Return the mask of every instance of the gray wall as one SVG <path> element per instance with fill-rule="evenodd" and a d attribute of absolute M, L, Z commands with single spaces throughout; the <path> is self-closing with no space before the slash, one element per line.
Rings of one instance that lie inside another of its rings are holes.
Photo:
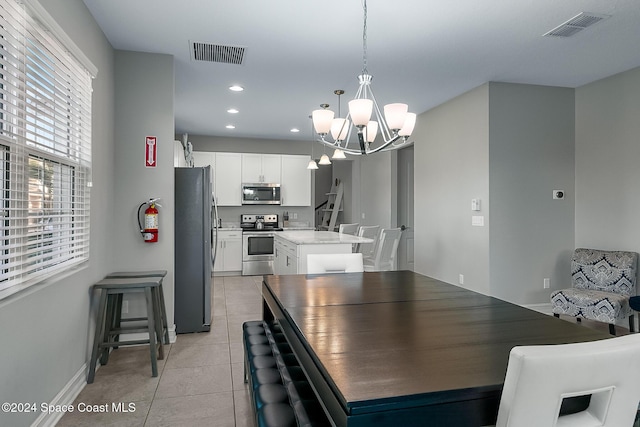
<path fill-rule="evenodd" d="M 414 134 L 414 159 L 415 163 L 414 184 L 415 271 L 451 283 L 458 284 L 459 274 L 464 274 L 464 287 L 480 292 L 489 293 L 489 211 L 489 85 L 485 84 L 419 116 Z M 484 215 L 485 227 L 472 227 L 471 222 L 471 202 L 472 198 L 481 198 L 482 211 L 473 215 Z"/>
<path fill-rule="evenodd" d="M 173 98 L 174 94 L 174 76 L 173 57 L 168 55 L 121 51 L 116 51 L 115 60 L 116 132 L 115 173 L 112 178 L 115 183 L 115 198 L 117 202 L 113 208 L 114 226 L 110 237 L 114 240 L 114 270 L 152 270 L 163 269 L 169 271 L 163 282 L 169 325 L 173 325 L 174 299 L 173 282 L 174 246 L 174 184 L 173 161 L 174 126 Z M 159 242 L 145 244 L 139 232 L 136 216 L 138 207 L 143 201 L 160 196 L 159 221 Z M 145 136 L 157 136 L 157 168 L 145 168 Z M 132 298 L 130 315 L 145 312 L 143 297 Z"/>
<path fill-rule="evenodd" d="M 490 242 L 490 294 L 520 304 L 549 303 L 550 290 L 569 286 L 568 279 L 574 239 L 574 89 L 500 83 L 489 83 L 489 203 L 491 211 Z M 565 190 L 565 200 L 554 200 L 552 196 L 554 189 Z M 551 289 L 542 289 L 544 277 L 550 279 Z"/>
<path fill-rule="evenodd" d="M 631 70 L 576 89 L 576 206 L 575 210 L 576 226 L 575 247 L 640 251 L 640 228 L 638 224 L 640 209 L 640 199 L 637 194 L 640 181 L 640 169 L 637 164 L 640 157 L 640 68 Z"/>
<path fill-rule="evenodd" d="M 110 45 L 81 0 L 50 0 L 41 3 L 69 36 L 100 71 L 93 81 L 92 116 L 92 146 L 91 235 L 90 260 L 83 268 L 64 277 L 53 278 L 43 285 L 0 301 L 0 340 L 3 349 L 0 354 L 0 400 L 4 402 L 50 402 L 82 368 L 87 360 L 94 327 L 90 310 L 90 286 L 107 272 L 113 263 L 113 207 L 115 203 L 114 186 L 114 56 Z M 19 415 L 0 413 L 0 426 L 28 426 L 40 415 L 36 413 Z"/>
<path fill-rule="evenodd" d="M 415 234 L 416 270 L 454 284 L 459 283 L 459 274 L 464 275 L 464 287 L 522 304 L 548 303 L 550 289 L 543 289 L 543 278 L 550 278 L 551 288 L 565 286 L 574 236 L 573 198 L 574 178 L 574 97 L 572 89 L 489 82 L 422 115 L 415 136 Z M 553 189 L 563 189 L 567 195 L 564 200 L 552 200 Z M 484 216 L 484 227 L 471 226 L 471 216 Z M 481 211 L 473 212 L 470 205 L 473 198 L 481 199 Z"/>

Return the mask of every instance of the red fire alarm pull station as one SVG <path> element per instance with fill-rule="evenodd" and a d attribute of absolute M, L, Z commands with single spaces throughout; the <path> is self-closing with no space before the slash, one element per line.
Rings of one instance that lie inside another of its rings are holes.
<path fill-rule="evenodd" d="M 145 143 L 145 166 L 155 168 L 157 163 L 157 143 L 156 145 L 157 138 L 154 136 L 147 136 Z"/>

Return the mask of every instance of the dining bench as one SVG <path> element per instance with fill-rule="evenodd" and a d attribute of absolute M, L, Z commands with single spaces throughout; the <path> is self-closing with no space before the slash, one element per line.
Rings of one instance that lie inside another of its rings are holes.
<path fill-rule="evenodd" d="M 301 367 L 277 324 L 260 321 L 248 321 L 243 324 L 244 368 L 244 382 L 248 383 L 257 427 L 322 427 L 330 424 Z"/>

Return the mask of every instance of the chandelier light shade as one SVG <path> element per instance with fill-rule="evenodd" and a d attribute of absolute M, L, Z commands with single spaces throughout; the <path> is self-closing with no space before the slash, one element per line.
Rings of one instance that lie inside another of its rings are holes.
<path fill-rule="evenodd" d="M 334 112 L 330 110 L 324 109 L 319 110 L 312 111 L 312 116 L 313 124 L 315 131 L 320 135 L 324 135 L 328 134 L 331 129 L 333 118 L 334 120 Z"/>
<path fill-rule="evenodd" d="M 307 169 L 311 170 L 315 170 L 318 169 L 318 165 L 316 163 L 314 159 L 311 159 L 308 164 Z"/>
<path fill-rule="evenodd" d="M 340 160 L 341 159 L 346 159 L 346 157 L 344 151 L 338 148 L 336 148 L 332 156 L 332 159 Z"/>
<path fill-rule="evenodd" d="M 329 104 L 320 104 L 321 109 L 312 112 L 313 127 L 318 136 L 317 141 L 336 149 L 334 153 L 334 159 L 338 150 L 343 154 L 360 155 L 371 154 L 375 152 L 393 150 L 411 144 L 408 140 L 415 126 L 417 114 L 408 112 L 408 105 L 401 103 L 393 103 L 385 105 L 381 111 L 377 103 L 371 87 L 372 78 L 367 69 L 367 2 L 363 0 L 363 69 L 362 74 L 358 76 L 359 86 L 354 98 L 348 102 L 349 112 L 345 118 L 335 117 L 335 113 L 328 109 Z M 343 89 L 333 91 L 338 97 L 338 109 L 340 105 L 340 95 L 344 93 Z M 352 133 L 356 133 L 357 138 L 351 138 Z"/>
<path fill-rule="evenodd" d="M 350 124 L 348 119 L 337 118 L 332 120 L 331 127 L 331 134 L 334 140 L 339 141 L 344 141 L 348 137 L 350 128 Z"/>
<path fill-rule="evenodd" d="M 330 165 L 331 163 L 331 162 L 327 154 L 323 154 L 320 159 L 318 163 L 320 165 Z"/>
<path fill-rule="evenodd" d="M 373 101 L 369 99 L 356 99 L 349 101 L 348 106 L 349 106 L 349 110 L 354 126 L 361 128 L 367 125 L 370 120 L 373 109 Z"/>
<path fill-rule="evenodd" d="M 414 113 L 407 113 L 406 119 L 405 119 L 403 127 L 399 130 L 398 135 L 404 137 L 409 137 L 412 133 L 415 126 L 416 120 L 416 114 Z"/>

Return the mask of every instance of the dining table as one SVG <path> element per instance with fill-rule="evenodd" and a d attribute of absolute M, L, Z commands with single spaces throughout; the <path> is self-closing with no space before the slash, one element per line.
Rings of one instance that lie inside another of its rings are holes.
<path fill-rule="evenodd" d="M 340 427 L 425 426 L 482 426 L 495 424 L 510 351 L 514 346 L 563 344 L 612 338 L 607 333 L 532 310 L 519 305 L 410 271 L 388 271 L 315 275 L 264 275 L 262 286 L 263 318 L 267 323 L 278 324 L 332 425 Z"/>

